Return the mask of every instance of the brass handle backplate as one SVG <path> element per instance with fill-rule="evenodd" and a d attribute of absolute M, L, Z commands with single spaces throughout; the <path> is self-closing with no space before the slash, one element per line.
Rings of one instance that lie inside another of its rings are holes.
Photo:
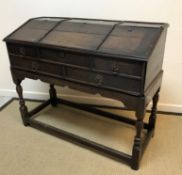
<path fill-rule="evenodd" d="M 99 84 L 99 86 L 102 85 L 103 81 L 103 76 L 99 74 L 97 74 L 95 78 L 95 80 L 98 86 Z"/>
<path fill-rule="evenodd" d="M 39 64 L 37 62 L 33 61 L 32 64 L 32 69 L 33 71 L 37 71 L 39 67 Z"/>
<path fill-rule="evenodd" d="M 116 64 L 118 63 L 114 63 L 112 67 L 112 71 L 114 74 L 118 74 L 120 69 L 118 65 Z"/>

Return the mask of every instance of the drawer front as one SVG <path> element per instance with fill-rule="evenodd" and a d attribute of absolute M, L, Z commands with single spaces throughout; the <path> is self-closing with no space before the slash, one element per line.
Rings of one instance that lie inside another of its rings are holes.
<path fill-rule="evenodd" d="M 121 61 L 112 59 L 105 59 L 101 57 L 96 57 L 94 60 L 94 66 L 93 64 L 94 69 L 99 70 L 105 71 L 114 74 L 123 74 L 137 76 L 141 77 L 142 76 L 143 68 L 142 63 L 138 62 Z"/>
<path fill-rule="evenodd" d="M 52 74 L 58 76 L 62 76 L 63 74 L 63 70 L 62 66 L 58 65 L 52 64 L 41 62 L 34 60 L 28 60 L 24 58 L 20 58 L 15 56 L 11 56 L 10 59 L 12 67 L 15 67 L 16 68 L 25 70 L 38 73 L 42 73 L 43 72 L 47 74 Z"/>
<path fill-rule="evenodd" d="M 106 74 L 94 72 L 86 70 L 76 69 L 78 68 L 65 67 L 65 78 L 68 79 L 81 82 L 82 83 L 92 84 L 92 85 L 109 89 L 121 91 L 125 91 L 129 92 L 140 93 L 141 89 L 141 81 L 137 79 L 132 79 L 118 76 L 114 76 Z"/>
<path fill-rule="evenodd" d="M 66 63 L 64 64 L 74 65 L 82 67 L 89 67 L 90 65 L 90 61 L 89 56 L 83 54 L 79 54 L 70 52 L 62 51 L 50 49 L 40 49 L 40 58 L 52 61 L 56 61 L 60 63 Z"/>
<path fill-rule="evenodd" d="M 21 45 L 17 44 L 8 44 L 8 50 L 10 54 L 13 54 L 23 56 L 29 56 L 36 57 L 37 55 L 37 49 L 36 47 L 28 46 Z"/>

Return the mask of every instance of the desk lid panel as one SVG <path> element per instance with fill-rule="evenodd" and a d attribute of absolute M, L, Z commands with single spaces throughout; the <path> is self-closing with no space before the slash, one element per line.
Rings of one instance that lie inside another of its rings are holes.
<path fill-rule="evenodd" d="M 42 45 L 51 45 L 62 48 L 70 48 L 74 50 L 80 49 L 88 52 L 90 51 L 95 53 L 115 55 L 125 56 L 136 57 L 140 59 L 147 59 L 152 51 L 159 37 L 162 30 L 166 25 L 161 23 L 132 22 L 117 21 L 97 20 L 82 19 L 62 18 L 39 18 L 35 19 L 31 19 L 24 25 L 5 39 L 5 40 L 10 41 L 14 40 L 19 41 L 24 41 L 41 44 Z"/>
<path fill-rule="evenodd" d="M 99 35 L 83 33 L 71 32 L 65 32 L 53 31 L 41 41 L 41 43 L 48 44 L 65 47 L 77 48 L 81 49 L 90 50 L 96 50 L 96 49 L 100 42 L 104 39 L 104 35 Z"/>
<path fill-rule="evenodd" d="M 117 23 L 118 22 L 109 22 L 103 21 L 85 20 L 78 20 L 74 19 L 72 20 L 67 20 L 63 23 L 59 24 L 55 29 L 55 31 L 69 32 L 78 33 L 84 33 L 91 34 L 104 35 L 108 34 L 108 32 L 112 29 L 113 25 Z"/>
<path fill-rule="evenodd" d="M 26 23 L 11 35 L 10 36 L 9 38 L 13 40 L 23 41 L 34 42 L 39 42 L 39 40 L 47 34 L 58 22 L 63 20 L 64 19 L 47 20 L 40 19 L 38 20 L 31 20 Z"/>
<path fill-rule="evenodd" d="M 41 41 L 41 43 L 50 44 L 59 46 L 76 48 L 90 50 L 97 50 L 98 47 L 103 40 L 110 31 L 112 29 L 114 22 L 108 22 L 100 21 L 98 22 L 90 20 L 67 20 L 61 23 Z"/>

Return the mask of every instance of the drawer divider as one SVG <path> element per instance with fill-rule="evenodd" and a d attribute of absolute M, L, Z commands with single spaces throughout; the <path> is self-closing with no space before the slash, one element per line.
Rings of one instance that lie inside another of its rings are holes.
<path fill-rule="evenodd" d="M 99 49 L 109 36 L 112 31 L 114 30 L 117 25 L 121 23 L 120 21 L 119 23 L 117 23 L 114 25 L 113 26 L 111 29 L 104 38 L 101 42 L 97 47 L 96 50 L 100 50 Z"/>
<path fill-rule="evenodd" d="M 70 19 L 65 19 L 63 20 L 62 20 L 55 24 L 55 26 L 42 36 L 38 41 L 39 42 L 40 42 L 50 33 L 59 25 L 65 21 L 69 20 Z"/>

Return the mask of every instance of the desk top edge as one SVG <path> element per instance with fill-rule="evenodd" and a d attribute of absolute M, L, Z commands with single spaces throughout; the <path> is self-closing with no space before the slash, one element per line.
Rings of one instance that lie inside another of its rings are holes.
<path fill-rule="evenodd" d="M 165 22 L 156 22 L 140 21 L 124 20 L 119 20 L 109 19 L 105 19 L 91 18 L 87 18 L 71 17 L 58 17 L 54 16 L 56 17 L 45 16 L 41 16 L 39 17 L 31 18 L 27 21 L 31 20 L 45 18 L 51 18 L 49 19 L 54 18 L 58 18 L 56 19 L 60 18 L 69 19 L 84 20 L 92 20 L 99 21 L 114 22 L 127 22 L 138 23 L 153 24 L 157 24 L 162 26 L 160 27 L 170 27 L 169 23 Z"/>
<path fill-rule="evenodd" d="M 122 20 L 124 21 L 118 20 L 98 19 L 84 18 L 79 18 L 61 17 L 39 17 L 35 18 L 31 18 L 24 23 L 14 31 L 11 33 L 6 37 L 2 40 L 8 43 L 9 42 L 27 44 L 34 44 L 38 46 L 48 46 L 48 44 L 42 43 L 36 43 L 24 41 L 15 40 L 11 39 L 11 37 L 14 33 L 20 29 L 25 25 L 31 21 L 34 20 L 39 20 L 46 19 L 51 21 L 53 19 L 62 20 L 60 19 L 67 20 L 80 20 L 93 21 L 100 22 L 98 21 L 109 22 L 114 22 L 118 24 L 121 23 L 128 23 L 132 24 L 132 23 L 142 25 L 149 25 L 150 28 L 155 28 L 157 25 L 157 28 L 161 28 L 162 30 L 165 28 L 169 27 L 170 26 L 166 23 L 153 22 L 135 21 L 130 21 Z M 84 53 L 88 53 L 96 55 L 101 55 L 105 56 L 106 55 L 116 57 L 125 57 L 128 59 L 132 59 L 142 61 L 148 61 L 146 60 L 148 56 L 146 57 L 144 57 L 140 56 L 140 57 L 133 55 L 111 54 L 103 54 L 105 53 L 98 51 L 100 50 L 96 50 L 93 52 L 89 50 L 85 49 L 86 50 L 82 49 L 72 48 L 70 46 L 70 49 L 65 47 L 57 47 L 57 49 L 59 48 L 65 50 L 63 49 L 68 50 L 66 49 L 73 51 L 80 51 Z M 142 26 L 144 27 L 146 26 Z"/>

